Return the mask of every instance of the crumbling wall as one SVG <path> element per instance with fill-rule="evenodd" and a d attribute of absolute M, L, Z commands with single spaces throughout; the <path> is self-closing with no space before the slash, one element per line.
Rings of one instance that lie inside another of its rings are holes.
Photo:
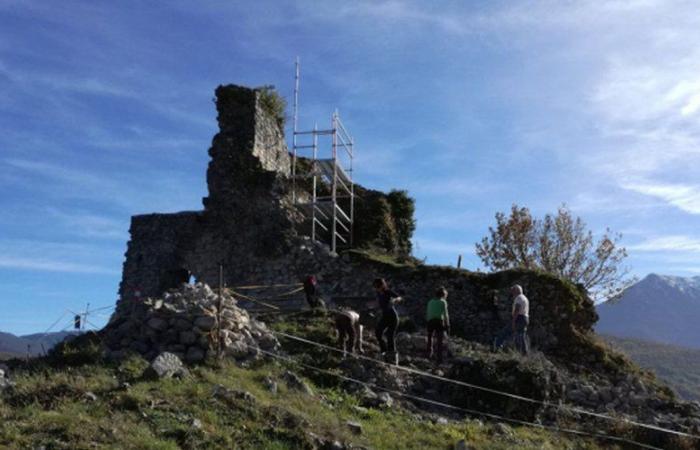
<path fill-rule="evenodd" d="M 135 299 L 158 295 L 167 289 L 177 287 L 181 282 L 183 271 L 192 272 L 186 261 L 186 255 L 194 244 L 203 215 L 199 212 L 183 212 L 172 214 L 153 214 L 132 216 L 130 230 L 131 239 L 128 244 L 119 292 L 121 299 Z"/>
<path fill-rule="evenodd" d="M 332 255 L 327 246 L 302 236 L 304 218 L 291 204 L 290 158 L 285 144 L 280 118 L 261 102 L 262 91 L 229 85 L 216 89 L 219 131 L 213 139 L 209 154 L 211 158 L 207 171 L 208 196 L 203 199 L 204 211 L 170 214 L 152 214 L 133 217 L 120 292 L 119 312 L 123 318 L 124 307 L 148 297 L 155 297 L 191 278 L 215 287 L 219 285 L 219 268 L 223 266 L 224 284 L 231 287 L 254 284 L 262 285 L 296 283 L 309 274 L 317 275 L 327 299 L 352 303 L 361 310 L 374 295 L 370 284 L 375 277 L 387 277 L 395 288 L 405 291 L 404 315 L 422 324 L 425 304 L 438 286 L 444 285 L 450 292 L 449 299 L 453 329 L 460 336 L 487 343 L 498 330 L 508 323 L 510 303 L 506 293 L 511 284 L 519 282 L 531 299 L 532 326 L 530 334 L 534 344 L 547 351 L 590 331 L 596 316 L 592 304 L 581 292 L 558 279 L 531 272 L 508 272 L 486 275 L 438 267 L 389 264 L 361 257 L 362 252 L 351 252 L 340 256 Z M 413 202 L 403 190 L 385 194 L 358 187 L 358 210 L 355 234 L 357 246 L 378 249 L 386 254 L 407 257 L 410 252 L 410 239 L 414 229 Z"/>

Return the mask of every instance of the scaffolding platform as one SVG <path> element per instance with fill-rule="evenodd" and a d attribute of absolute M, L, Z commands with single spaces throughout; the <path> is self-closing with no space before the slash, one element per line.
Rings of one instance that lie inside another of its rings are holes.
<path fill-rule="evenodd" d="M 294 119 L 292 165 L 293 202 L 309 221 L 313 240 L 329 244 L 331 251 L 336 252 L 341 247 L 352 247 L 355 195 L 353 176 L 354 141 L 341 121 L 337 111 L 332 114 L 330 129 L 319 130 L 316 125 L 313 130 L 299 131 L 298 124 L 299 62 L 297 60 L 295 76 Z M 312 169 L 309 174 L 297 174 L 297 160 L 301 155 L 311 159 Z M 301 195 L 297 191 L 297 181 L 299 177 L 312 178 L 312 190 Z M 319 196 L 319 188 L 323 187 L 325 192 L 326 184 L 331 195 Z M 319 139 L 330 139 L 330 146 L 319 146 Z M 299 143 L 299 139 L 305 139 L 306 143 Z M 322 158 L 320 153 L 325 153 Z"/>

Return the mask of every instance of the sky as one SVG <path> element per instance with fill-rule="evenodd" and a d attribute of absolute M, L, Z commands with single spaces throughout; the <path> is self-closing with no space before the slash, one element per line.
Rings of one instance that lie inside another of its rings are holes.
<path fill-rule="evenodd" d="M 454 264 L 461 253 L 464 267 L 475 270 L 481 267 L 473 247 L 494 222 L 494 214 L 518 203 L 540 217 L 564 203 L 599 236 L 608 228 L 623 234 L 630 271 L 640 277 L 652 272 L 684 276 L 700 275 L 700 4 L 694 1 L 617 0 L 561 1 L 272 1 L 62 1 L 0 0 L 0 330 L 20 334 L 44 331 L 65 312 L 114 305 L 132 214 L 200 209 L 206 189 L 207 150 L 216 131 L 213 91 L 218 84 L 274 85 L 292 105 L 295 57 L 301 60 L 300 128 L 328 125 L 336 107 L 356 142 L 355 177 L 364 186 L 380 189 L 405 188 L 416 201 L 415 256 L 436 264 Z M 104 323 L 109 310 L 88 317 L 94 327 Z M 65 318 L 53 330 L 69 324 Z"/>

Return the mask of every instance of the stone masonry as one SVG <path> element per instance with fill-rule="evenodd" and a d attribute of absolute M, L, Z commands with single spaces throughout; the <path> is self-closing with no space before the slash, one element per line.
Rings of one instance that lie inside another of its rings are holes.
<path fill-rule="evenodd" d="M 590 332 L 597 318 L 592 303 L 581 290 L 558 279 L 533 272 L 507 272 L 488 275 L 432 266 L 404 266 L 380 263 L 357 253 L 331 254 L 327 246 L 304 236 L 304 217 L 291 205 L 290 158 L 279 122 L 262 107 L 259 90 L 229 85 L 218 87 L 216 91 L 219 131 L 213 139 L 209 154 L 211 158 L 207 172 L 208 196 L 203 199 L 204 210 L 165 214 L 138 215 L 132 218 L 117 312 L 147 298 L 158 298 L 169 289 L 177 288 L 191 279 L 215 287 L 219 284 L 219 264 L 224 266 L 224 283 L 228 286 L 285 284 L 298 283 L 308 274 L 316 274 L 326 299 L 363 309 L 373 294 L 371 287 L 372 278 L 380 276 L 389 279 L 395 289 L 403 290 L 405 299 L 400 311 L 420 325 L 423 321 L 425 302 L 432 296 L 436 286 L 445 285 L 450 292 L 449 301 L 453 332 L 469 339 L 486 342 L 508 322 L 510 303 L 507 294 L 510 284 L 519 282 L 531 299 L 531 335 L 533 344 L 546 351 L 568 351 L 561 343 L 580 342 L 579 337 Z"/>

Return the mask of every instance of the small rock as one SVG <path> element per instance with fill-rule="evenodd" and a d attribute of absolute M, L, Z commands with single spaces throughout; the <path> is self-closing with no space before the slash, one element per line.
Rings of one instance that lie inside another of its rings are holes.
<path fill-rule="evenodd" d="M 216 323 L 216 317 L 208 315 L 203 315 L 205 316 L 200 316 L 195 319 L 194 324 L 196 327 L 204 331 L 209 331 L 213 329 Z"/>
<path fill-rule="evenodd" d="M 147 377 L 160 379 L 165 378 L 171 378 L 175 376 L 183 376 L 187 374 L 187 371 L 182 362 L 176 355 L 168 352 L 164 352 L 157 356 L 150 365 L 145 374 Z"/>
<path fill-rule="evenodd" d="M 148 328 L 149 327 L 157 331 L 163 331 L 168 327 L 168 323 L 164 320 L 157 317 L 154 317 L 147 321 Z"/>
<path fill-rule="evenodd" d="M 90 391 L 86 391 L 88 392 L 85 392 L 84 397 L 88 400 L 92 402 L 96 402 L 98 399 L 97 395 Z"/>
<path fill-rule="evenodd" d="M 226 354 L 235 358 L 238 359 L 248 356 L 249 352 L 249 348 L 247 344 L 241 340 L 237 340 L 232 342 L 225 350 Z"/>
<path fill-rule="evenodd" d="M 511 427 L 503 423 L 499 422 L 493 426 L 495 432 L 501 435 L 505 436 L 510 437 L 514 436 L 514 433 Z"/>
<path fill-rule="evenodd" d="M 283 374 L 283 378 L 286 382 L 288 387 L 295 390 L 302 392 L 313 397 L 314 393 L 310 386 L 300 377 L 296 374 L 288 370 Z"/>
<path fill-rule="evenodd" d="M 362 429 L 362 425 L 358 422 L 351 421 L 347 421 L 346 424 L 348 427 L 354 434 L 361 435 L 363 430 Z"/>
<path fill-rule="evenodd" d="M 196 342 L 197 338 L 196 334 L 194 332 L 190 331 L 182 331 L 179 335 L 179 342 L 184 345 L 191 345 Z"/>
<path fill-rule="evenodd" d="M 442 425 L 446 425 L 450 422 L 444 417 L 438 417 L 435 422 L 437 424 Z"/>
<path fill-rule="evenodd" d="M 352 410 L 360 415 L 364 416 L 368 415 L 369 411 L 367 408 L 360 406 L 352 406 Z"/>
<path fill-rule="evenodd" d="M 265 377 L 263 380 L 263 384 L 266 388 L 267 389 L 274 394 L 276 394 L 278 390 L 278 386 L 276 381 L 269 377 Z"/>
<path fill-rule="evenodd" d="M 190 426 L 195 429 L 197 430 L 201 430 L 203 425 L 202 426 L 202 422 L 199 419 L 195 418 L 193 418 L 190 423 Z"/>

